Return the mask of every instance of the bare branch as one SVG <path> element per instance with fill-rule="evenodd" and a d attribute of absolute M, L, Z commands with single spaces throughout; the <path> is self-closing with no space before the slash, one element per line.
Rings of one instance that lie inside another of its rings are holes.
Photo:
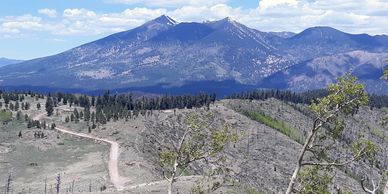
<path fill-rule="evenodd" d="M 301 163 L 301 166 L 311 165 L 312 166 L 343 166 L 351 163 L 357 160 L 362 156 L 365 154 L 365 148 L 362 148 L 352 159 L 342 162 L 337 162 L 325 163 L 309 162 L 305 162 Z"/>
<path fill-rule="evenodd" d="M 377 186 L 373 180 L 372 179 L 372 183 L 373 189 L 371 190 L 365 187 L 367 186 L 364 185 L 365 179 L 362 179 L 361 182 L 362 189 L 366 192 L 370 194 L 376 194 L 378 189 L 379 189 L 380 180 L 377 184 Z"/>

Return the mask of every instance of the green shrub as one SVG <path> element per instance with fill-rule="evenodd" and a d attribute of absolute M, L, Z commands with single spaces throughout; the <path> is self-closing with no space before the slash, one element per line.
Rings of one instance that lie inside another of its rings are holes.
<path fill-rule="evenodd" d="M 388 142 L 388 136 L 386 136 L 382 130 L 377 128 L 370 128 L 370 132 L 374 135 L 382 139 L 387 142 Z"/>
<path fill-rule="evenodd" d="M 5 123 L 11 121 L 12 119 L 12 112 L 4 110 L 1 110 L 0 113 L 0 121 L 1 123 Z"/>
<path fill-rule="evenodd" d="M 301 132 L 297 129 L 294 128 L 287 123 L 283 121 L 280 121 L 276 119 L 262 113 L 253 111 L 245 111 L 242 113 L 246 116 L 267 126 L 277 130 L 282 133 L 286 135 L 297 142 L 301 144 L 303 144 L 305 140 L 305 138 Z"/>

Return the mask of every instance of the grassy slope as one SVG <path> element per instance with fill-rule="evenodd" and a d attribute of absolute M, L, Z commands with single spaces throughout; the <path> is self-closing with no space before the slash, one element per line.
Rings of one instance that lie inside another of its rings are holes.
<path fill-rule="evenodd" d="M 4 110 L 1 110 L 0 113 L 0 121 L 1 123 L 6 122 L 10 122 L 8 121 L 12 120 L 12 112 Z"/>
<path fill-rule="evenodd" d="M 302 133 L 298 130 L 294 128 L 289 124 L 285 122 L 271 117 L 262 113 L 253 111 L 244 111 L 241 113 L 250 118 L 266 125 L 270 127 L 279 131 L 292 139 L 300 144 L 304 144 L 305 138 Z"/>

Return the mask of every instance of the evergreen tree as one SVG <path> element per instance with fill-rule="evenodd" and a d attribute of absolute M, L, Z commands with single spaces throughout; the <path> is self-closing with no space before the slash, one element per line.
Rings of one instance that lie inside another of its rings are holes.
<path fill-rule="evenodd" d="M 17 100 L 15 103 L 14 110 L 17 111 L 19 110 L 20 106 L 19 102 Z"/>
<path fill-rule="evenodd" d="M 27 124 L 27 128 L 31 128 L 33 125 L 32 120 L 29 119 Z"/>
<path fill-rule="evenodd" d="M 90 108 L 85 108 L 84 113 L 84 120 L 86 121 L 90 121 L 90 116 L 91 112 L 90 114 Z"/>
<path fill-rule="evenodd" d="M 18 111 L 16 115 L 16 119 L 20 121 L 21 120 L 22 120 L 23 115 L 21 111 Z"/>
<path fill-rule="evenodd" d="M 54 111 L 54 103 L 52 99 L 52 97 L 48 97 L 46 101 L 46 105 L 45 105 L 47 113 L 48 116 L 52 116 L 52 115 Z"/>
<path fill-rule="evenodd" d="M 80 117 L 78 110 L 75 108 L 73 112 L 75 119 L 77 119 L 77 121 Z"/>
<path fill-rule="evenodd" d="M 9 109 L 12 111 L 14 111 L 14 107 L 13 103 L 9 103 Z"/>
<path fill-rule="evenodd" d="M 69 116 L 66 116 L 65 121 L 67 124 L 70 120 Z"/>
<path fill-rule="evenodd" d="M 25 110 L 29 110 L 31 105 L 29 104 L 31 103 L 27 102 L 25 104 Z"/>

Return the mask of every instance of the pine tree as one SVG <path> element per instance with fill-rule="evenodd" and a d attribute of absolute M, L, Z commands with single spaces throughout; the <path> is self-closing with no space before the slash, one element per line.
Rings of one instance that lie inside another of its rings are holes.
<path fill-rule="evenodd" d="M 27 127 L 27 128 L 31 128 L 33 125 L 32 120 L 28 120 Z"/>
<path fill-rule="evenodd" d="M 16 101 L 15 104 L 14 109 L 16 110 L 14 111 L 18 111 L 20 107 L 20 105 L 18 101 Z"/>
<path fill-rule="evenodd" d="M 25 103 L 25 108 L 23 109 L 28 110 L 30 109 L 30 103 L 28 102 Z"/>
<path fill-rule="evenodd" d="M 47 113 L 48 116 L 52 116 L 52 115 L 54 111 L 54 103 L 52 99 L 52 97 L 48 97 L 46 101 L 46 105 L 45 105 Z"/>
<path fill-rule="evenodd" d="M 12 111 L 14 111 L 14 105 L 11 103 L 9 103 L 9 109 Z"/>
<path fill-rule="evenodd" d="M 21 111 L 18 111 L 16 117 L 17 120 L 22 120 L 22 117 L 23 115 Z"/>
<path fill-rule="evenodd" d="M 91 115 L 90 110 L 89 108 L 85 108 L 84 113 L 84 120 L 86 121 L 90 121 L 90 113 Z"/>

